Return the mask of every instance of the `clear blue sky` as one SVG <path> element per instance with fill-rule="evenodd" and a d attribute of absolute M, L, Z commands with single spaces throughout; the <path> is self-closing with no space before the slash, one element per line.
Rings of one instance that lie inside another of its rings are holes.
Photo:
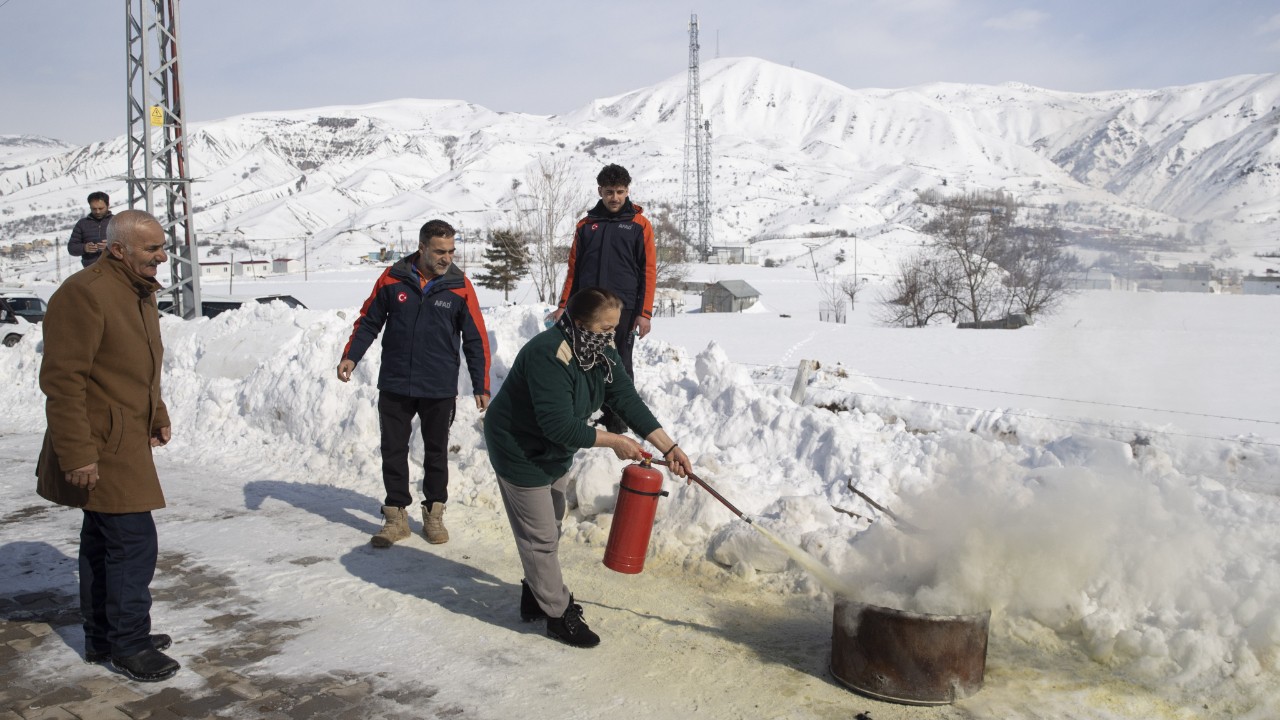
<path fill-rule="evenodd" d="M 695 11 L 701 20 L 702 58 L 753 56 L 811 71 L 852 88 L 902 87 L 935 81 L 983 83 L 1018 81 L 1058 90 L 1085 91 L 1164 87 L 1245 74 L 1280 72 L 1280 4 L 1273 0 L 778 0 L 715 0 L 698 3 L 634 2 L 383 0 L 186 0 L 181 7 L 184 88 L 188 120 L 203 121 L 249 112 L 364 103 L 404 97 L 463 99 L 493 109 L 547 114 L 569 112 L 595 98 L 619 94 L 686 72 L 688 16 Z M 81 144 L 125 133 L 125 2 L 108 0 L 0 0 L 0 134 L 40 134 Z"/>

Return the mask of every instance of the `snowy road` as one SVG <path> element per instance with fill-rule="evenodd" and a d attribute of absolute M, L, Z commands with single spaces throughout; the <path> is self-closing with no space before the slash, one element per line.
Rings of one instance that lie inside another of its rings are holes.
<path fill-rule="evenodd" d="M 461 708 L 461 718 L 686 718 L 693 711 L 706 718 L 852 718 L 863 712 L 878 720 L 900 718 L 1041 717 L 1047 702 L 1056 718 L 1182 718 L 1190 715 L 1139 688 L 1121 683 L 1096 664 L 1071 654 L 1031 654 L 993 639 L 984 691 L 952 707 L 912 707 L 880 703 L 849 692 L 828 674 L 832 611 L 828 599 L 769 591 L 704 562 L 682 567 L 655 557 L 640 576 L 621 576 L 602 567 L 599 544 L 569 543 L 562 549 L 566 578 L 604 642 L 594 650 L 573 649 L 544 638 L 541 625 L 518 620 L 519 566 L 502 512 L 489 503 L 452 505 L 448 519 L 453 540 L 445 546 L 430 546 L 418 535 L 386 551 L 372 550 L 366 539 L 377 528 L 377 499 L 345 488 L 275 478 L 234 459 L 218 469 L 194 467 L 162 455 L 159 464 L 171 507 L 157 513 L 163 552 L 184 554 L 189 565 L 214 568 L 234 581 L 228 592 L 247 598 L 235 612 L 290 627 L 276 651 L 246 671 L 279 677 L 351 672 L 368 676 L 376 689 L 430 689 L 432 706 Z M 157 628 L 175 635 L 174 654 L 182 661 L 213 651 L 230 638 L 216 623 L 228 607 L 161 602 L 154 611 Z M 3 502 L 10 508 L 41 504 L 29 479 L 40 437 L 26 434 L 0 437 L 8 468 L 3 475 Z M 41 513 L 19 525 L 4 525 L 4 540 L 43 541 L 74 558 L 79 514 L 70 510 Z M 74 638 L 34 659 L 33 672 L 113 677 L 100 667 L 81 665 Z M 74 595 L 73 573 L 24 575 L 22 590 L 51 589 Z M 175 687 L 198 691 L 203 678 L 187 671 L 171 681 Z M 161 590 L 176 579 L 159 576 L 154 585 Z M 56 579 L 58 587 L 42 587 L 45 578 Z"/>

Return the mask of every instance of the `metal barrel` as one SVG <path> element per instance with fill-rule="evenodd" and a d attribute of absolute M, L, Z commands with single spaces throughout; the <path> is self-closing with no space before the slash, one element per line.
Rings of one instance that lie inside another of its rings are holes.
<path fill-rule="evenodd" d="M 908 612 L 864 604 L 840 596 L 835 604 L 830 671 L 837 680 L 854 691 L 877 700 L 914 705 L 944 705 L 975 694 L 983 687 L 990 611 L 967 615 L 935 615 Z"/>

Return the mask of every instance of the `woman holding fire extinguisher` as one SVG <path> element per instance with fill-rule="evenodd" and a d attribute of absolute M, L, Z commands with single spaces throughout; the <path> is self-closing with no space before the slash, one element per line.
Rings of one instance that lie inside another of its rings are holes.
<path fill-rule="evenodd" d="M 607 404 L 637 434 L 658 449 L 674 474 L 685 478 L 692 468 L 688 457 L 665 432 L 635 390 L 611 341 L 623 307 L 619 297 L 604 288 L 586 288 L 570 298 L 558 323 L 531 339 L 519 352 L 508 375 L 483 418 L 486 444 L 523 567 L 521 618 L 526 622 L 546 618 L 548 636 L 576 647 L 594 647 L 600 639 L 585 623 L 581 609 L 564 583 L 558 558 L 559 533 L 566 508 L 567 473 L 579 448 L 608 447 L 620 460 L 643 460 L 642 445 L 625 435 L 611 433 L 587 424 L 591 415 Z"/>

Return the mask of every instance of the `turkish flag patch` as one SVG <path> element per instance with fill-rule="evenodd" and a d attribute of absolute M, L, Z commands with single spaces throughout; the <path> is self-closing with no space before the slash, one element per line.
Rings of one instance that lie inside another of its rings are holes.
<path fill-rule="evenodd" d="M 397 298 L 398 302 L 403 303 L 407 301 L 408 297 L 407 293 L 402 291 L 403 292 L 398 293 Z"/>

